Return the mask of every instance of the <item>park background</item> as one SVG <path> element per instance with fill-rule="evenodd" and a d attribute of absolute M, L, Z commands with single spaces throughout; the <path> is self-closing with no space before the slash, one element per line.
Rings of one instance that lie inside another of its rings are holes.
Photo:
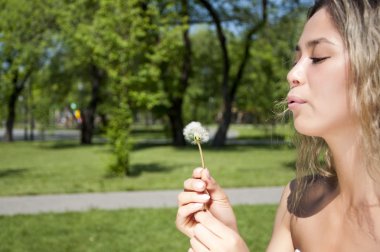
<path fill-rule="evenodd" d="M 183 127 L 190 121 L 201 121 L 211 133 L 211 141 L 203 146 L 207 167 L 222 186 L 227 188 L 283 186 L 294 177 L 295 152 L 291 141 L 293 134 L 291 119 L 287 114 L 277 118 L 276 113 L 284 109 L 276 106 L 287 94 L 286 73 L 293 63 L 293 49 L 305 18 L 306 10 L 311 1 L 249 0 L 232 1 L 180 0 L 145 1 L 141 0 L 0 0 L 0 123 L 0 196 L 40 195 L 124 191 L 181 189 L 184 181 L 200 163 L 196 147 L 186 144 L 182 134 Z M 188 251 L 189 240 L 177 231 L 174 224 L 176 208 L 148 209 L 92 210 L 88 212 L 52 213 L 29 215 L 0 216 L 0 251 Z M 235 206 L 241 233 L 252 251 L 264 251 L 271 234 L 276 205 Z"/>

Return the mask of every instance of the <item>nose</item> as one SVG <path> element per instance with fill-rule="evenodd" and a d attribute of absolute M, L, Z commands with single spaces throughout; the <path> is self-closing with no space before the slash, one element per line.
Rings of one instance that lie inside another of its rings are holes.
<path fill-rule="evenodd" d="M 291 89 L 298 86 L 303 84 L 305 81 L 305 72 L 302 65 L 301 65 L 299 61 L 296 65 L 294 65 L 292 69 L 288 72 L 287 77 L 287 78 L 290 88 Z"/>

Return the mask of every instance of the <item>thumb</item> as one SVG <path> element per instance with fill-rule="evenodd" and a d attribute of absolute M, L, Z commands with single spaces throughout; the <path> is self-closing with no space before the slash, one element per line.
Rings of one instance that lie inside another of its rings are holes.
<path fill-rule="evenodd" d="M 229 202 L 228 198 L 224 191 L 223 190 L 216 181 L 211 175 L 208 169 L 207 168 L 202 170 L 202 180 L 206 182 L 206 189 L 210 196 L 212 200 L 217 201 L 222 201 Z"/>

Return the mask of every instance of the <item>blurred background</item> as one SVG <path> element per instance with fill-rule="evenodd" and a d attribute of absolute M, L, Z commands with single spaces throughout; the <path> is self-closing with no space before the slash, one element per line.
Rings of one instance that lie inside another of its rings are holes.
<path fill-rule="evenodd" d="M 205 164 L 223 187 L 260 187 L 283 186 L 293 178 L 295 154 L 291 142 L 293 132 L 291 120 L 286 114 L 279 119 L 276 114 L 284 109 L 276 105 L 287 95 L 286 73 L 293 64 L 293 50 L 304 23 L 307 10 L 313 1 L 289 0 L 215 0 L 12 0 L 0 0 L 0 197 L 122 191 L 181 189 L 183 182 L 200 163 L 196 147 L 186 144 L 182 132 L 185 125 L 191 121 L 199 121 L 211 132 L 211 141 L 204 146 Z M 174 228 L 176 208 L 158 209 L 125 209 L 109 211 L 95 210 L 83 213 L 76 213 L 0 216 L 0 251 L 187 251 L 189 241 Z M 263 251 L 270 236 L 276 205 L 242 206 L 236 206 L 241 231 L 252 251 Z"/>

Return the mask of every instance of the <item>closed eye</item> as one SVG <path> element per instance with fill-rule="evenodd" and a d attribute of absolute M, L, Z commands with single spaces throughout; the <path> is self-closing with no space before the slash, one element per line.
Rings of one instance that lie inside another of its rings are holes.
<path fill-rule="evenodd" d="M 312 57 L 309 59 L 311 59 L 313 64 L 317 64 L 322 62 L 327 59 L 331 57 Z"/>

